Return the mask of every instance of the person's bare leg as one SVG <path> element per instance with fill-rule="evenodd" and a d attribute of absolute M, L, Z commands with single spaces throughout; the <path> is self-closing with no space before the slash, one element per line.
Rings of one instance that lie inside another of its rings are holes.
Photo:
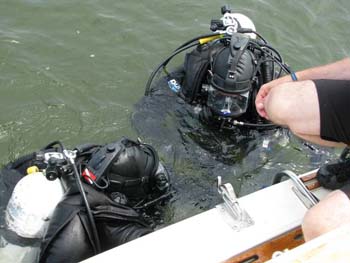
<path fill-rule="evenodd" d="M 343 147 L 345 144 L 328 141 L 320 138 L 320 115 L 318 97 L 315 85 L 313 81 L 299 81 L 297 82 L 292 82 L 284 83 L 272 89 L 265 100 L 264 106 L 268 116 L 271 121 L 280 125 L 286 126 L 297 136 L 308 141 L 321 145 Z"/>
<path fill-rule="evenodd" d="M 265 100 L 264 106 L 270 120 L 278 124 L 286 126 L 296 135 L 308 141 L 326 146 L 343 146 L 346 144 L 337 143 L 321 139 L 320 134 L 320 112 L 317 91 L 313 81 L 299 81 L 295 82 L 284 83 L 272 89 Z M 307 241 L 347 223 L 350 223 L 350 201 L 346 194 L 338 189 L 330 194 L 319 203 L 308 211 L 304 218 L 302 226 L 305 240 Z"/>
<path fill-rule="evenodd" d="M 335 190 L 329 194 L 319 203 L 310 209 L 306 214 L 303 220 L 302 226 L 305 242 L 315 238 L 336 228 L 346 224 L 350 224 L 350 201 L 347 195 L 343 192 L 339 190 Z"/>

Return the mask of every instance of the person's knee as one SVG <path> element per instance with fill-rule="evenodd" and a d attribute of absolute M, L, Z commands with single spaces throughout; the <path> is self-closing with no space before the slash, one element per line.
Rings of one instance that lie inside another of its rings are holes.
<path fill-rule="evenodd" d="M 268 117 L 271 121 L 278 124 L 283 125 L 289 126 L 289 119 L 293 102 L 290 99 L 291 92 L 294 92 L 290 88 L 290 83 L 283 83 L 276 87 L 271 90 L 268 95 L 265 101 L 264 107 Z"/>
<path fill-rule="evenodd" d="M 305 241 L 308 241 L 332 230 L 336 228 L 345 224 L 350 223 L 350 201 L 348 197 L 341 190 L 336 190 L 331 193 L 325 197 L 322 201 L 315 206 L 310 209 L 306 214 L 303 220 L 302 227 L 303 232 Z"/>
<path fill-rule="evenodd" d="M 308 135 L 320 135 L 320 118 L 318 96 L 314 82 L 310 81 L 300 81 L 298 82 L 292 82 L 284 83 L 272 89 L 266 98 L 264 106 L 268 116 L 271 121 L 280 125 L 287 126 L 291 131 L 297 135 L 307 134 Z"/>

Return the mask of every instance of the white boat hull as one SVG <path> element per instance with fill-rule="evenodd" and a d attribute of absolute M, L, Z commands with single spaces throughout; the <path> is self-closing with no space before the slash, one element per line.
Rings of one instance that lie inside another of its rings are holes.
<path fill-rule="evenodd" d="M 112 260 L 125 263 L 146 262 L 223 262 L 285 233 L 299 227 L 307 208 L 292 189 L 294 185 L 290 179 L 283 182 L 258 191 L 238 199 L 240 206 L 247 212 L 254 223 L 250 226 L 242 229 L 234 229 L 228 222 L 227 217 L 223 215 L 220 206 L 159 230 L 153 233 L 115 248 L 87 260 L 85 262 L 108 262 Z M 319 188 L 312 192 L 320 199 L 327 194 L 327 190 Z M 313 171 L 301 176 L 306 176 L 316 172 Z"/>

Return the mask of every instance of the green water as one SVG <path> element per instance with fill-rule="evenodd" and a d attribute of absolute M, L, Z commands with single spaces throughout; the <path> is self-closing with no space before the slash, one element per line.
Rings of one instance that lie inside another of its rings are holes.
<path fill-rule="evenodd" d="M 0 8 L 0 162 L 5 163 L 10 159 L 32 150 L 37 149 L 50 141 L 59 139 L 69 146 L 88 141 L 107 142 L 123 135 L 136 136 L 130 124 L 130 115 L 133 110 L 133 104 L 142 97 L 145 83 L 151 70 L 172 50 L 185 41 L 199 34 L 207 33 L 210 20 L 220 16 L 220 7 L 227 2 L 219 1 L 146 1 L 142 2 L 130 1 L 31 1 L 1 0 Z M 302 68 L 339 59 L 349 54 L 349 38 L 348 34 L 350 2 L 346 1 L 275 1 L 235 1 L 230 3 L 236 10 L 249 16 L 254 22 L 258 31 L 268 39 L 274 47 L 278 48 L 288 63 L 296 69 Z"/>
<path fill-rule="evenodd" d="M 350 2 L 345 0 L 332 2 L 324 0 L 318 1 L 241 0 L 228 2 L 203 0 L 169 1 L 152 0 L 148 1 L 92 1 L 14 0 L 8 1 L 0 0 L 0 163 L 4 164 L 17 157 L 40 148 L 54 140 L 61 140 L 68 148 L 84 142 L 104 143 L 113 141 L 123 136 L 134 138 L 141 134 L 145 140 L 155 141 L 163 161 L 173 164 L 178 195 L 168 215 L 167 222 L 173 222 L 212 207 L 217 203 L 215 184 L 216 175 L 231 173 L 233 182 L 243 194 L 267 185 L 267 181 L 259 174 L 266 174 L 269 168 L 280 170 L 286 167 L 300 171 L 312 168 L 295 138 L 285 143 L 280 140 L 275 148 L 278 158 L 271 155 L 269 160 L 258 160 L 248 153 L 258 149 L 262 139 L 257 142 L 249 141 L 237 150 L 232 144 L 220 141 L 209 146 L 221 145 L 221 149 L 213 162 L 206 162 L 206 157 L 214 151 L 196 151 L 199 160 L 192 161 L 181 157 L 168 156 L 165 151 L 172 141 L 170 134 L 161 134 L 162 141 L 153 139 L 142 132 L 142 128 L 146 126 L 147 121 L 135 129 L 130 119 L 135 110 L 134 106 L 143 96 L 145 83 L 154 67 L 173 50 L 187 40 L 199 35 L 209 33 L 209 24 L 211 19 L 220 17 L 220 7 L 225 4 L 231 4 L 235 11 L 245 14 L 253 20 L 257 29 L 283 56 L 286 62 L 295 70 L 330 62 L 349 55 Z M 220 151 L 240 157 L 238 162 L 226 162 L 220 159 Z M 188 133 L 181 137 L 192 141 L 195 148 L 196 142 L 207 139 Z M 176 127 L 173 118 L 168 118 L 167 127 Z M 239 141 L 246 140 L 240 136 Z"/>

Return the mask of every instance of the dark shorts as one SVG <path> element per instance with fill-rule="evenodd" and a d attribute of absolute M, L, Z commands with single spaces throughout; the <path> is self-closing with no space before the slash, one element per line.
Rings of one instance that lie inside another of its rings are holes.
<path fill-rule="evenodd" d="M 317 90 L 320 110 L 320 133 L 321 138 L 325 140 L 338 142 L 342 142 L 346 144 L 350 144 L 350 80 L 314 80 L 315 85 Z"/>

